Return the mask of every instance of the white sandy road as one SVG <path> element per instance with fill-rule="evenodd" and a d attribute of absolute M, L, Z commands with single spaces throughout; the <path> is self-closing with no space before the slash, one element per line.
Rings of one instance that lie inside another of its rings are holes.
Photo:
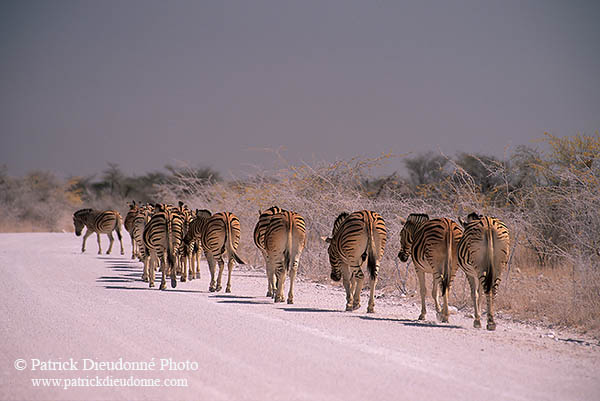
<path fill-rule="evenodd" d="M 353 313 L 342 312 L 345 297 L 339 289 L 302 282 L 298 283 L 294 305 L 274 304 L 264 296 L 267 279 L 258 271 L 235 268 L 232 294 L 208 293 L 208 273 L 205 266 L 202 279 L 166 291 L 150 290 L 140 279 L 141 265 L 117 254 L 97 256 L 94 240 L 85 255 L 79 253 L 81 239 L 71 234 L 0 234 L 0 268 L 3 284 L 0 303 L 2 326 L 0 400 L 146 399 L 246 400 L 370 400 L 374 399 L 517 400 L 600 400 L 600 347 L 566 343 L 542 336 L 542 331 L 499 320 L 497 332 L 473 329 L 471 319 L 452 314 L 450 324 L 422 323 L 414 320 L 420 310 L 411 304 L 377 301 L 375 315 L 366 315 L 366 306 Z M 106 386 L 116 379 L 135 381 L 156 379 L 160 387 Z M 144 363 L 147 370 L 100 370 L 102 361 L 108 369 L 112 363 Z M 63 367 L 78 366 L 78 371 L 38 370 L 48 361 L 65 362 Z M 62 379 L 45 384 L 36 379 Z M 66 382 L 80 386 L 63 389 Z M 167 383 L 186 387 L 166 387 Z M 169 365 L 161 371 L 161 362 Z"/>

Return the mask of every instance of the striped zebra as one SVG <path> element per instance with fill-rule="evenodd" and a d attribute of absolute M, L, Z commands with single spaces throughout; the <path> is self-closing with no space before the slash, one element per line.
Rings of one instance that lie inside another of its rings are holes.
<path fill-rule="evenodd" d="M 155 272 L 155 267 L 160 265 L 162 275 L 160 289 L 162 290 L 166 289 L 166 276 L 170 274 L 171 282 L 171 287 L 175 288 L 177 284 L 176 273 L 178 268 L 177 261 L 177 252 L 183 238 L 183 232 L 184 218 L 182 213 L 178 210 L 168 205 L 160 204 L 156 204 L 154 213 L 144 228 L 143 238 L 146 251 L 145 260 L 145 265 L 148 271 L 149 279 L 149 286 L 154 288 Z"/>
<path fill-rule="evenodd" d="M 121 255 L 124 254 L 121 231 L 122 218 L 118 212 L 114 210 L 99 211 L 89 208 L 76 211 L 73 216 L 74 227 L 76 236 L 80 236 L 84 227 L 86 227 L 86 231 L 83 236 L 82 253 L 85 252 L 85 246 L 87 238 L 93 233 L 97 233 L 98 250 L 98 254 L 102 254 L 101 245 L 100 234 L 107 234 L 110 241 L 109 247 L 106 253 L 110 254 L 113 245 L 114 239 L 111 231 L 116 231 L 121 247 Z"/>
<path fill-rule="evenodd" d="M 181 249 L 181 254 L 184 259 L 187 260 L 186 271 L 190 280 L 201 278 L 200 267 L 200 258 L 202 250 L 200 237 L 196 237 L 192 239 L 193 232 L 191 228 L 197 218 L 203 219 L 204 218 L 210 217 L 211 213 L 207 210 L 202 210 L 196 209 L 190 216 L 186 233 Z"/>
<path fill-rule="evenodd" d="M 266 227 L 263 240 L 266 257 L 266 266 L 269 289 L 275 289 L 274 298 L 274 302 L 283 302 L 284 298 L 284 289 L 286 273 L 289 273 L 290 281 L 287 303 L 293 305 L 293 287 L 300 256 L 304 248 L 306 239 L 306 227 L 305 222 L 302 216 L 294 212 L 287 211 L 283 211 L 270 217 L 268 226 Z"/>
<path fill-rule="evenodd" d="M 264 241 L 264 237 L 267 227 L 269 224 L 271 217 L 275 214 L 283 212 L 284 210 L 276 206 L 273 206 L 263 212 L 259 211 L 259 219 L 255 227 L 253 235 L 254 242 L 256 246 L 261 252 L 265 261 L 265 266 L 267 263 L 267 254 L 265 248 Z M 275 277 L 269 277 L 269 273 L 267 269 L 268 283 L 268 288 L 266 296 L 269 297 L 273 297 L 275 292 L 275 286 L 276 284 Z"/>
<path fill-rule="evenodd" d="M 139 209 L 139 208 L 134 199 L 129 205 L 129 210 L 125 218 L 124 223 L 125 230 L 129 233 L 131 241 L 132 250 L 131 259 L 135 259 L 139 252 L 137 248 L 137 245 L 134 239 L 133 234 L 133 223 L 136 215 Z"/>
<path fill-rule="evenodd" d="M 138 209 L 133 222 L 132 234 L 137 247 L 139 260 L 144 263 L 144 267 L 142 277 L 142 281 L 149 282 L 149 254 L 144 243 L 144 230 L 146 225 L 150 220 L 151 217 L 154 212 L 154 206 L 150 204 L 146 204 Z"/>
<path fill-rule="evenodd" d="M 452 282 L 458 268 L 457 253 L 458 243 L 462 235 L 462 229 L 458 224 L 447 218 L 429 220 L 428 214 L 410 214 L 406 220 L 400 219 L 404 225 L 400 233 L 401 241 L 401 249 L 398 255 L 399 259 L 405 263 L 411 255 L 420 286 L 421 312 L 418 319 L 423 321 L 426 316 L 425 293 L 426 295 L 425 273 L 433 274 L 432 294 L 438 318 L 443 322 L 448 322 L 449 315 L 448 308 L 448 297 Z M 440 287 L 444 306 L 440 309 L 438 291 Z"/>
<path fill-rule="evenodd" d="M 361 267 L 366 263 L 370 276 L 370 295 L 367 313 L 374 313 L 374 292 L 377 281 L 379 266 L 382 259 L 387 238 L 387 233 L 384 220 L 378 213 L 365 210 L 350 214 L 343 212 L 335 220 L 331 238 L 323 238 L 329 243 L 328 252 L 331 269 L 331 279 L 338 282 L 343 276 L 343 281 L 346 292 L 346 311 L 357 310 L 360 306 L 360 296 L 363 286 L 364 274 Z"/>
<path fill-rule="evenodd" d="M 231 292 L 231 277 L 234 260 L 240 264 L 246 264 L 237 253 L 237 248 L 239 244 L 240 234 L 240 224 L 239 220 L 233 213 L 227 212 L 216 213 L 213 216 L 209 210 L 204 210 L 199 213 L 191 224 L 184 240 L 184 247 L 189 248 L 192 241 L 199 239 L 209 266 L 211 277 L 209 288 L 210 292 L 220 291 L 222 288 L 221 284 L 224 267 L 223 254 L 228 258 L 228 276 L 226 292 Z M 215 277 L 216 265 L 217 261 L 219 265 L 219 269 L 218 278 Z"/>
<path fill-rule="evenodd" d="M 493 303 L 496 296 L 502 272 L 508 261 L 510 240 L 509 231 L 505 224 L 497 218 L 478 215 L 477 213 L 472 213 L 467 216 L 466 223 L 459 219 L 465 230 L 458 246 L 458 260 L 461 267 L 468 279 L 471 289 L 471 294 L 474 307 L 474 320 L 473 324 L 476 329 L 481 327 L 479 308 L 480 288 L 486 294 L 487 302 L 487 330 L 495 330 L 494 313 Z"/>

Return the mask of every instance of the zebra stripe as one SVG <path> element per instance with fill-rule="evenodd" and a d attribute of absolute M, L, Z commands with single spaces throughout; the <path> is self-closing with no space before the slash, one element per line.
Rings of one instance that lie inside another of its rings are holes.
<path fill-rule="evenodd" d="M 152 216 L 144 229 L 144 245 L 148 252 L 148 264 L 150 287 L 154 287 L 154 267 L 160 262 L 162 274 L 160 289 L 163 290 L 166 288 L 166 275 L 170 274 L 172 287 L 176 288 L 177 255 L 178 249 L 183 238 L 183 225 L 184 221 L 183 214 L 178 210 L 170 206 L 161 204 L 155 206 L 156 211 Z"/>
<path fill-rule="evenodd" d="M 246 264 L 237 253 L 240 237 L 240 223 L 238 218 L 233 213 L 227 212 L 222 212 L 211 216 L 210 211 L 204 210 L 191 224 L 185 239 L 184 240 L 185 246 L 189 247 L 192 241 L 199 238 L 206 257 L 211 275 L 211 279 L 209 287 L 209 291 L 213 292 L 222 290 L 221 282 L 224 265 L 223 254 L 228 258 L 228 279 L 226 288 L 226 292 L 231 292 L 231 276 L 234 260 L 240 264 Z M 216 264 L 218 261 L 219 267 L 218 279 L 215 276 Z"/>
<path fill-rule="evenodd" d="M 472 212 L 467 218 L 466 222 L 460 221 L 465 229 L 464 233 L 458 245 L 458 262 L 468 279 L 471 289 L 471 294 L 474 307 L 474 327 L 481 327 L 479 308 L 480 290 L 482 287 L 487 299 L 487 330 L 495 330 L 494 313 L 493 305 L 496 295 L 502 272 L 508 261 L 510 237 L 508 227 L 500 220 L 493 217 L 481 216 Z"/>
<path fill-rule="evenodd" d="M 426 291 L 425 280 L 425 273 L 433 274 L 432 295 L 438 317 L 442 322 L 448 322 L 448 300 L 450 288 L 458 267 L 457 254 L 457 246 L 463 232 L 458 224 L 447 218 L 429 220 L 429 216 L 425 214 L 409 214 L 400 234 L 401 240 L 401 249 L 398 256 L 402 262 L 406 262 L 411 255 L 420 286 L 421 304 L 422 308 L 418 320 L 424 320 L 426 315 L 425 296 Z M 442 310 L 440 308 L 438 294 L 438 287 L 441 287 L 443 302 Z"/>
<path fill-rule="evenodd" d="M 133 233 L 133 225 L 135 217 L 139 210 L 139 208 L 134 199 L 132 203 L 128 204 L 129 210 L 125 218 L 124 223 L 125 230 L 129 233 L 131 241 L 132 250 L 131 259 L 135 259 L 139 252 L 137 249 L 137 245 L 134 240 Z"/>
<path fill-rule="evenodd" d="M 354 310 L 360 308 L 360 294 L 363 285 L 364 275 L 361 267 L 366 261 L 370 276 L 370 298 L 367 313 L 374 313 L 374 294 L 380 262 L 382 258 L 387 238 L 387 233 L 384 220 L 378 213 L 364 210 L 350 214 L 346 213 L 340 214 L 334 223 L 332 237 L 325 240 L 329 243 L 328 253 L 331 266 L 331 277 L 334 281 L 338 281 L 343 277 L 344 286 L 346 290 L 346 311 Z"/>
<path fill-rule="evenodd" d="M 89 208 L 76 211 L 73 216 L 75 231 L 76 236 L 80 236 L 84 227 L 87 229 L 83 236 L 82 253 L 85 252 L 85 246 L 87 238 L 93 233 L 97 233 L 98 250 L 98 254 L 101 254 L 101 245 L 100 234 L 107 234 L 110 242 L 107 254 L 111 252 L 114 240 L 112 231 L 116 231 L 121 247 L 121 255 L 124 254 L 122 239 L 120 228 L 122 223 L 122 219 L 119 213 L 114 210 L 99 211 Z"/>
<path fill-rule="evenodd" d="M 289 304 L 293 304 L 293 287 L 298 265 L 299 258 L 304 248 L 306 239 L 306 225 L 302 216 L 294 212 L 287 211 L 283 211 L 271 216 L 268 225 L 265 230 L 264 239 L 264 244 L 266 256 L 266 265 L 269 289 L 274 295 L 274 302 L 283 302 L 284 298 L 284 289 L 286 273 L 289 273 L 290 279 L 290 285 L 287 302 Z"/>

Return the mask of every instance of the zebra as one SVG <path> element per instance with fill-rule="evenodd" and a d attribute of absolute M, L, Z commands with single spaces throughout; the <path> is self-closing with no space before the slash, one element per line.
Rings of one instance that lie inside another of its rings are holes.
<path fill-rule="evenodd" d="M 384 220 L 379 213 L 363 210 L 349 214 L 345 212 L 340 214 L 335 220 L 331 238 L 322 238 L 329 244 L 328 253 L 331 266 L 331 279 L 338 282 L 342 277 L 346 293 L 346 311 L 357 310 L 360 306 L 360 294 L 362 290 L 364 274 L 361 268 L 366 261 L 370 276 L 370 295 L 367 313 L 374 313 L 374 293 L 381 259 L 382 259 L 387 238 L 387 233 Z"/>
<path fill-rule="evenodd" d="M 144 263 L 144 267 L 142 277 L 142 281 L 149 282 L 149 269 L 148 260 L 149 254 L 144 243 L 144 230 L 151 217 L 154 212 L 154 206 L 150 204 L 146 204 L 138 209 L 133 222 L 132 233 L 135 242 L 138 250 L 138 259 Z"/>
<path fill-rule="evenodd" d="M 222 288 L 221 283 L 224 266 L 223 254 L 228 257 L 228 277 L 226 289 L 227 293 L 231 292 L 231 276 L 234 260 L 240 264 L 246 264 L 237 253 L 237 248 L 239 244 L 240 234 L 240 223 L 238 218 L 233 213 L 227 212 L 223 212 L 212 215 L 210 211 L 206 210 L 201 210 L 192 222 L 184 239 L 184 247 L 187 248 L 189 253 L 190 244 L 196 239 L 200 239 L 201 245 L 208 263 L 211 276 L 209 287 L 210 292 L 220 291 Z M 218 277 L 215 279 L 216 261 L 219 265 L 219 270 Z"/>
<path fill-rule="evenodd" d="M 202 250 L 201 242 L 199 235 L 192 239 L 193 232 L 191 229 L 194 222 L 197 218 L 204 219 L 202 218 L 210 217 L 211 213 L 207 210 L 202 210 L 196 209 L 194 212 L 190 213 L 190 217 L 187 229 L 181 249 L 181 255 L 187 262 L 189 266 L 189 271 L 188 278 L 191 280 L 201 278 L 200 267 L 200 257 Z M 199 221 L 194 225 L 198 225 Z"/>
<path fill-rule="evenodd" d="M 283 211 L 270 217 L 268 226 L 266 227 L 263 240 L 265 254 L 267 275 L 269 283 L 269 289 L 274 289 L 274 302 L 283 302 L 284 298 L 284 288 L 286 273 L 289 273 L 290 281 L 287 303 L 293 305 L 293 287 L 298 265 L 299 258 L 304 248 L 306 240 L 306 225 L 302 216 L 294 212 L 288 211 Z"/>
<path fill-rule="evenodd" d="M 438 318 L 443 322 L 448 322 L 449 315 L 448 306 L 448 298 L 451 285 L 458 268 L 457 253 L 458 243 L 462 235 L 462 229 L 458 224 L 447 218 L 434 219 L 430 220 L 428 214 L 410 214 L 406 220 L 399 218 L 404 225 L 400 233 L 401 241 L 401 249 L 398 255 L 399 259 L 405 263 L 411 255 L 415 266 L 415 270 L 419 281 L 421 302 L 421 312 L 417 320 L 424 320 L 426 316 L 425 293 L 426 295 L 425 273 L 433 274 L 432 294 Z M 438 295 L 438 287 L 441 287 L 441 293 L 443 301 L 443 306 L 440 310 Z"/>
<path fill-rule="evenodd" d="M 264 236 L 268 225 L 271 218 L 274 214 L 280 213 L 285 211 L 277 206 L 273 206 L 263 212 L 259 211 L 259 219 L 255 227 L 253 235 L 254 242 L 256 246 L 261 252 L 265 261 L 265 266 L 267 262 L 267 254 L 265 249 L 264 240 Z M 266 296 L 269 297 L 273 297 L 275 290 L 275 277 L 268 277 L 268 288 Z M 269 272 L 267 270 L 267 276 L 269 276 Z"/>
<path fill-rule="evenodd" d="M 137 248 L 137 245 L 134 239 L 133 234 L 133 223 L 136 215 L 139 209 L 139 208 L 134 199 L 129 205 L 129 210 L 125 218 L 124 223 L 125 230 L 129 233 L 131 241 L 132 250 L 131 259 L 135 259 L 139 252 Z"/>
<path fill-rule="evenodd" d="M 465 230 L 458 246 L 458 262 L 468 279 L 471 289 L 471 294 L 474 306 L 474 320 L 473 325 L 476 329 L 481 327 L 479 308 L 479 301 L 480 291 L 482 287 L 487 299 L 487 330 L 495 330 L 496 326 L 494 319 L 494 313 L 493 302 L 496 296 L 502 272 L 508 261 L 510 236 L 509 231 L 505 224 L 497 218 L 478 215 L 477 213 L 472 213 L 467 216 L 466 222 L 459 219 Z"/>
<path fill-rule="evenodd" d="M 84 226 L 87 229 L 83 236 L 82 253 L 85 252 L 85 246 L 87 238 L 94 232 L 97 234 L 98 250 L 98 254 L 102 254 L 101 247 L 100 233 L 107 234 L 110 241 L 109 247 L 106 253 L 110 254 L 113 245 L 114 239 L 112 231 L 116 231 L 121 247 L 120 252 L 122 256 L 124 253 L 122 239 L 120 228 L 122 223 L 122 219 L 120 214 L 114 210 L 99 211 L 89 208 L 77 210 L 73 216 L 75 231 L 76 236 L 80 236 Z"/>
<path fill-rule="evenodd" d="M 171 280 L 171 287 L 175 288 L 177 284 L 176 275 L 178 266 L 177 261 L 177 252 L 183 237 L 184 216 L 179 210 L 168 205 L 160 204 L 156 204 L 154 213 L 144 228 L 143 238 L 146 251 L 144 264 L 148 270 L 149 280 L 149 286 L 154 288 L 155 268 L 160 262 L 162 276 L 160 288 L 162 290 L 166 289 L 166 277 L 169 273 Z"/>

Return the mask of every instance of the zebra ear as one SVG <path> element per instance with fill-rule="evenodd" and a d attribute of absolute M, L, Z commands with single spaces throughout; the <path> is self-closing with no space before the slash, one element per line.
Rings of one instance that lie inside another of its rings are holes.
<path fill-rule="evenodd" d="M 321 236 L 321 238 L 324 242 L 329 243 L 331 242 L 331 238 L 325 236 Z"/>
<path fill-rule="evenodd" d="M 463 221 L 461 217 L 458 217 L 459 222 L 462 227 L 465 228 L 466 226 L 466 222 Z"/>

